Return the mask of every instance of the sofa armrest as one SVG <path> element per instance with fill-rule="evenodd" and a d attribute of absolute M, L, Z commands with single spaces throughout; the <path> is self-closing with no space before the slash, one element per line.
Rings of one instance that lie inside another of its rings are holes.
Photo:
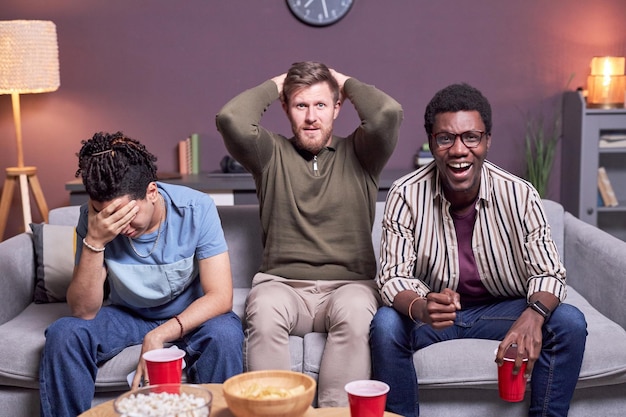
<path fill-rule="evenodd" d="M 16 316 L 21 312 L 33 301 L 33 297 L 35 282 L 35 268 L 34 251 L 32 237 L 31 233 L 22 233 L 0 243 L 0 278 L 1 282 L 0 299 L 0 324 L 3 324 Z"/>
<path fill-rule="evenodd" d="M 567 271 L 568 284 L 572 286 L 598 310 L 621 326 L 626 328 L 626 309 L 623 302 L 626 298 L 626 243 L 599 229 L 582 221 L 566 212 L 565 217 L 565 264 Z"/>

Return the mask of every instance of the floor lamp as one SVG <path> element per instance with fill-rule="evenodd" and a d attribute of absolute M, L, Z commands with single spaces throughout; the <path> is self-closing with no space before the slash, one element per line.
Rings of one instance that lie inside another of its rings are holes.
<path fill-rule="evenodd" d="M 55 23 L 48 21 L 12 20 L 14 21 L 0 21 L 0 94 L 11 94 L 17 146 L 17 166 L 6 168 L 6 177 L 0 201 L 0 241 L 3 238 L 15 187 L 19 182 L 24 224 L 24 229 L 28 230 L 31 220 L 29 185 L 32 189 L 33 196 L 44 221 L 48 222 L 48 208 L 37 175 L 36 167 L 24 165 L 22 142 L 20 103 L 20 94 L 49 92 L 57 90 L 60 84 L 57 36 Z"/>

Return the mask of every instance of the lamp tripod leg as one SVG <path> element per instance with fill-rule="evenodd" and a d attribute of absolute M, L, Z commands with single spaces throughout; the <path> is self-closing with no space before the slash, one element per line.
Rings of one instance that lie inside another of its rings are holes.
<path fill-rule="evenodd" d="M 41 187 L 36 174 L 33 174 L 28 176 L 29 181 L 36 204 L 43 219 L 43 222 L 48 223 L 48 214 L 49 210 Z"/>
<path fill-rule="evenodd" d="M 8 176 L 5 180 L 3 188 L 2 196 L 0 202 L 0 240 L 4 239 L 3 238 L 7 223 L 12 199 L 16 182 L 14 177 Z"/>
<path fill-rule="evenodd" d="M 19 174 L 20 191 L 24 226 L 25 231 L 29 230 L 29 225 L 32 221 L 30 203 L 30 199 L 28 185 L 28 179 L 26 174 Z"/>
<path fill-rule="evenodd" d="M 36 203 L 44 222 L 48 223 L 48 207 L 36 174 L 37 171 L 35 167 L 13 167 L 7 169 L 7 177 L 5 181 L 0 204 L 0 240 L 2 240 L 5 232 L 14 191 L 16 185 L 19 181 L 24 227 L 24 231 L 30 230 L 29 226 L 32 221 L 29 187 L 31 188 Z"/>

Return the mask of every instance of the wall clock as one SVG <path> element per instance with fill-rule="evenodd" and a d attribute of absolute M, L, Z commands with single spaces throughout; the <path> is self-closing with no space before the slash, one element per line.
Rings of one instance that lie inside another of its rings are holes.
<path fill-rule="evenodd" d="M 342 19 L 350 10 L 354 0 L 287 0 L 287 4 L 290 10 L 298 19 L 307 24 L 314 26 L 327 26 L 335 23 Z"/>

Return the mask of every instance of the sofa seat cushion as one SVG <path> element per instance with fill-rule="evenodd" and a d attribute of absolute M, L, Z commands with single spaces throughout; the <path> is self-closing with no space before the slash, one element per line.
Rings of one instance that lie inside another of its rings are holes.
<path fill-rule="evenodd" d="M 112 359 L 106 362 L 99 367 L 96 379 L 96 392 L 117 391 L 126 391 L 130 388 L 127 382 L 127 375 L 136 369 L 141 352 L 141 345 L 135 345 L 126 348 Z"/>
<path fill-rule="evenodd" d="M 32 303 L 21 313 L 17 317 L 0 326 L 0 378 L 0 385 L 15 386 L 38 389 L 39 362 L 45 341 L 44 333 L 49 324 L 61 317 L 69 315 L 70 311 L 69 306 L 65 303 L 36 304 Z"/>
<path fill-rule="evenodd" d="M 414 360 L 421 389 L 428 389 L 468 387 L 483 389 L 497 389 L 497 370 L 494 360 L 494 352 L 498 345 L 498 341 L 474 339 L 461 339 L 434 344 L 415 353 Z M 590 387 L 626 383 L 626 351 L 619 346 L 626 346 L 626 331 L 618 325 L 601 314 L 594 308 L 572 287 L 568 287 L 568 296 L 566 302 L 579 308 L 585 315 L 588 325 L 588 337 L 578 387 Z M 319 372 L 319 367 L 326 340 L 326 333 L 308 333 L 304 338 L 290 337 L 290 347 L 293 366 L 295 358 L 303 358 L 302 371 L 316 379 Z M 460 360 L 464 366 L 442 366 L 441 364 L 459 364 Z"/>
<path fill-rule="evenodd" d="M 239 316 L 243 324 L 245 319 L 245 302 L 248 294 L 250 290 L 249 288 L 233 288 L 233 306 L 232 311 Z"/>
<path fill-rule="evenodd" d="M 303 345 L 304 349 L 303 356 L 303 372 L 314 377 L 317 381 L 317 375 L 319 374 L 322 357 L 326 341 L 327 335 L 326 333 L 311 332 L 305 335 L 303 339 Z"/>
<path fill-rule="evenodd" d="M 0 385 L 39 389 L 39 366 L 41 354 L 45 343 L 44 331 L 53 321 L 70 314 L 69 306 L 65 303 L 36 304 L 32 303 L 19 315 L 12 320 L 0 326 Z M 96 391 L 124 390 L 128 389 L 126 378 L 131 371 L 135 370 L 142 346 L 138 345 L 127 348 L 111 360 L 101 366 L 97 374 Z"/>
<path fill-rule="evenodd" d="M 414 361 L 417 371 L 420 388 L 467 387 L 497 389 L 497 373 L 494 352 L 498 345 L 497 341 L 470 339 L 462 339 L 438 343 L 418 351 L 414 356 Z M 602 315 L 594 308 L 572 287 L 568 287 L 568 294 L 566 302 L 579 308 L 585 315 L 588 327 L 588 336 L 578 387 L 590 387 L 626 383 L 626 351 L 621 347 L 626 346 L 626 331 L 617 324 Z M 456 366 L 442 366 L 442 364 L 459 363 L 459 358 L 464 358 L 462 367 Z"/>

